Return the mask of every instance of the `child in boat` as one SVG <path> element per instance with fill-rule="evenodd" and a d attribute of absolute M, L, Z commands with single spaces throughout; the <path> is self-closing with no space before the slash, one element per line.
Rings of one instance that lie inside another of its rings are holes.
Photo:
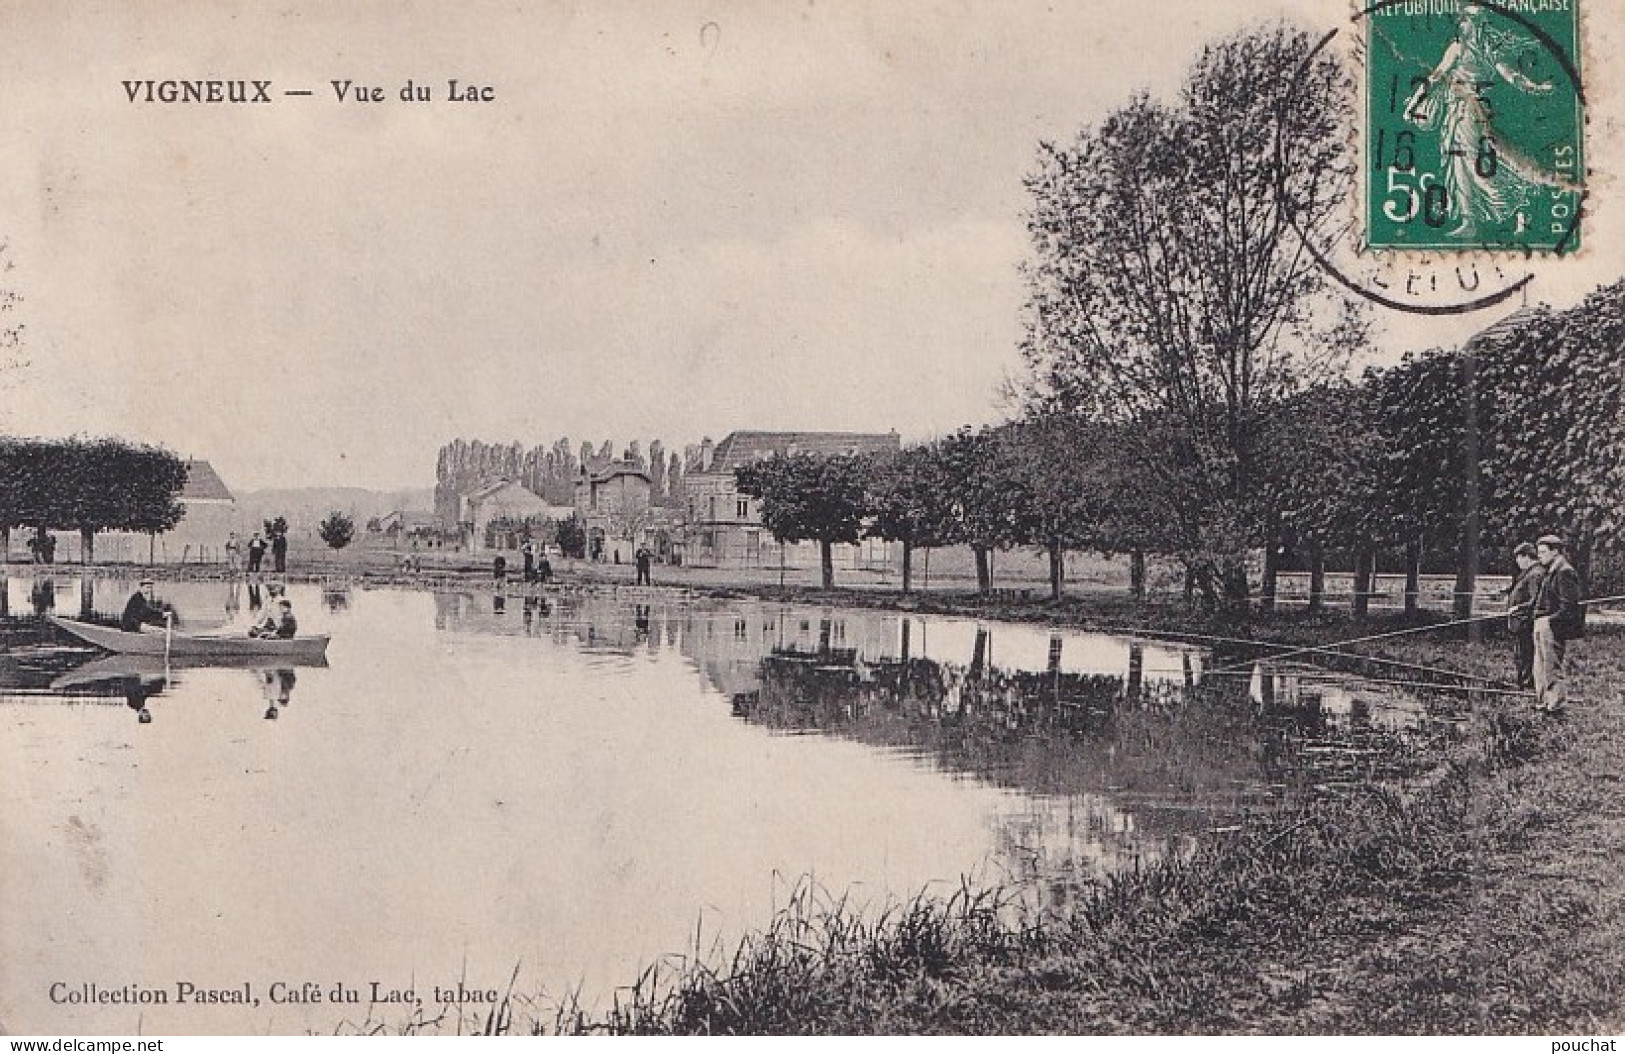
<path fill-rule="evenodd" d="M 249 636 L 259 638 L 291 639 L 297 634 L 297 621 L 293 613 L 291 601 L 285 598 L 278 603 L 276 612 L 267 616 L 264 622 L 250 629 Z"/>

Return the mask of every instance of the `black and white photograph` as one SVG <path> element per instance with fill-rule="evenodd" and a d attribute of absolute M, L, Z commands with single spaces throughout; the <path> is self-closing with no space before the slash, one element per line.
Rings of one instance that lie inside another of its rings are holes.
<path fill-rule="evenodd" d="M 817 1036 L 1546 1037 L 1530 1051 L 1610 1051 L 1625 1032 L 1625 199 L 1625 9 L 1615 0 L 886 0 L 356 0 L 6 0 L 0 11 L 0 1035 L 15 1037 Z"/>

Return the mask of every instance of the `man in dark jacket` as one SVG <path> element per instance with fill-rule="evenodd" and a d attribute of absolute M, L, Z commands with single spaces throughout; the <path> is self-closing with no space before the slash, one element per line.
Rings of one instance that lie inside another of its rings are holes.
<path fill-rule="evenodd" d="M 1528 689 L 1534 688 L 1534 605 L 1545 575 L 1544 565 L 1539 564 L 1536 547 L 1528 542 L 1522 542 L 1514 550 L 1514 558 L 1519 569 L 1508 595 L 1507 625 L 1514 643 L 1517 688 Z"/>
<path fill-rule="evenodd" d="M 1537 710 L 1553 713 L 1561 712 L 1567 700 L 1565 665 L 1568 641 L 1579 638 L 1583 633 L 1578 574 L 1564 555 L 1565 543 L 1556 535 L 1545 535 L 1536 542 L 1537 556 L 1546 571 L 1534 605 L 1534 671 Z"/>
<path fill-rule="evenodd" d="M 144 624 L 164 625 L 167 610 L 153 602 L 152 595 L 154 583 L 149 579 L 144 579 L 139 583 L 137 591 L 131 595 L 121 617 L 120 627 L 123 632 L 140 632 Z"/>

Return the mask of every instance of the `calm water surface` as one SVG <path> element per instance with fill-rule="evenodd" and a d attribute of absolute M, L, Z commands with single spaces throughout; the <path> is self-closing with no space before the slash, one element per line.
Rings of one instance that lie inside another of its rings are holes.
<path fill-rule="evenodd" d="M 664 595 L 290 589 L 304 631 L 332 633 L 327 666 L 284 669 L 144 667 L 68 647 L 35 614 L 117 613 L 131 583 L 60 576 L 6 582 L 0 662 L 0 919 L 0 1024 L 14 1032 L 287 1032 L 411 1016 L 396 1004 L 369 1007 L 369 996 L 410 988 L 432 1017 L 434 987 L 505 988 L 517 964 L 519 990 L 597 1001 L 664 955 L 731 941 L 765 922 L 803 880 L 873 907 L 923 891 L 951 893 L 964 877 L 1019 886 L 1036 904 L 1059 905 L 1091 877 L 1188 848 L 1200 833 L 1301 795 L 1418 770 L 1459 720 L 1444 702 L 1306 669 L 1235 669 L 1200 649 L 1027 626 Z M 257 598 L 243 585 L 172 582 L 158 587 L 193 629 L 244 622 Z M 272 1004 L 274 983 L 357 990 L 358 1004 Z M 164 990 L 168 1005 L 81 1004 L 85 986 Z M 177 982 L 250 994 L 250 1006 L 176 1004 Z"/>

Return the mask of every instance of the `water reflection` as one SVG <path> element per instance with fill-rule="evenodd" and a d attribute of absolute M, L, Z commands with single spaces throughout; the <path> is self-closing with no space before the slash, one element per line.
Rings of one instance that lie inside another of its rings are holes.
<path fill-rule="evenodd" d="M 43 995 L 60 976 L 185 976 L 200 961 L 262 985 L 292 977 L 458 978 L 500 987 L 523 961 L 524 979 L 598 999 L 660 955 L 691 946 L 699 918 L 708 944 L 762 925 L 775 904 L 772 891 L 805 875 L 858 901 L 954 889 L 962 875 L 1023 884 L 1044 904 L 1063 903 L 1094 877 L 1188 849 L 1204 830 L 1360 775 L 1398 779 L 1451 724 L 1437 702 L 1299 667 L 1229 672 L 1234 657 L 1164 643 L 1036 627 L 891 613 L 492 584 L 441 594 L 356 586 L 335 606 L 317 586 L 291 586 L 304 630 L 332 633 L 332 667 L 222 668 L 107 656 L 69 643 L 29 612 L 37 595 L 62 610 L 84 604 L 86 582 L 57 570 L 55 578 L 14 577 L 0 595 L 16 617 L 0 618 L 0 765 L 31 803 L 0 821 L 38 882 L 0 884 L 0 941 L 0 959 L 25 963 L 11 983 L 26 1019 L 125 1033 L 141 1024 L 122 1007 L 56 1008 Z M 279 1008 L 274 1014 L 191 1008 L 156 1011 L 142 1026 L 173 1031 L 331 1030 L 329 1007 Z M 258 583 L 163 582 L 157 592 L 195 628 L 236 625 L 269 600 Z M 108 866 L 93 881 L 64 832 L 80 820 L 104 833 Z M 93 610 L 116 613 L 133 583 L 117 578 L 89 582 Z M 126 903 L 163 926 L 75 927 Z M 200 852 L 196 830 L 231 831 L 230 852 Z"/>
<path fill-rule="evenodd" d="M 1010 861 L 1076 856 L 1078 836 L 1094 841 L 1090 854 L 1109 867 L 1146 853 L 1145 843 L 1180 839 L 1243 814 L 1359 779 L 1397 780 L 1432 766 L 1432 747 L 1453 733 L 1460 718 L 1449 704 L 1307 667 L 1258 665 L 1238 677 L 1203 649 L 1098 634 L 871 611 L 840 611 L 756 602 L 663 602 L 569 592 L 526 595 L 518 624 L 497 603 L 485 609 L 472 594 L 436 594 L 436 627 L 446 631 L 540 636 L 594 655 L 629 658 L 673 646 L 729 704 L 736 719 L 776 734 L 836 736 L 959 777 L 1064 802 L 1035 802 L 1033 813 L 999 832 L 1010 844 Z"/>

